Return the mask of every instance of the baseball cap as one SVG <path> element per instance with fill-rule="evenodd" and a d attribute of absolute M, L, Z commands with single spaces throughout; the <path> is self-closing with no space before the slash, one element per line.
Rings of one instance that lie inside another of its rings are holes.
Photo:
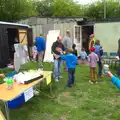
<path fill-rule="evenodd" d="M 95 50 L 94 46 L 93 48 L 92 46 L 90 49 L 91 52 L 94 52 Z"/>

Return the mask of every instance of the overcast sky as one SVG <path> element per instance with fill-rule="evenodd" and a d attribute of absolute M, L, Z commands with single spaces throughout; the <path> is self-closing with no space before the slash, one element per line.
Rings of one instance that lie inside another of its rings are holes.
<path fill-rule="evenodd" d="M 97 0 L 75 0 L 77 1 L 81 4 L 87 4 L 92 2 L 99 1 Z"/>

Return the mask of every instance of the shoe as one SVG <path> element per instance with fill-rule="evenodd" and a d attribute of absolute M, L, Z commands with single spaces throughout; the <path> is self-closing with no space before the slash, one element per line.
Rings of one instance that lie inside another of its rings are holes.
<path fill-rule="evenodd" d="M 61 76 L 59 76 L 59 79 L 63 79 L 63 77 Z"/>
<path fill-rule="evenodd" d="M 94 84 L 93 83 L 90 79 L 89 82 L 90 84 Z"/>
<path fill-rule="evenodd" d="M 96 80 L 95 84 L 99 83 L 97 82 Z"/>
<path fill-rule="evenodd" d="M 34 89 L 34 94 L 35 96 L 39 96 L 39 91 L 35 90 Z"/>
<path fill-rule="evenodd" d="M 68 88 L 72 88 L 72 86 L 67 86 Z"/>
<path fill-rule="evenodd" d="M 98 75 L 99 78 L 103 78 L 105 76 L 101 75 Z"/>
<path fill-rule="evenodd" d="M 59 82 L 59 80 L 57 79 L 54 80 L 57 82 Z"/>
<path fill-rule="evenodd" d="M 101 75 L 100 74 L 100 78 L 103 78 L 105 76 Z"/>

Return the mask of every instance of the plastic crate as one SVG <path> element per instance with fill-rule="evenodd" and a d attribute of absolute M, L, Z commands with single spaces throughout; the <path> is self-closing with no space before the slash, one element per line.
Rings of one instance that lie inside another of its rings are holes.
<path fill-rule="evenodd" d="M 14 109 L 20 107 L 24 102 L 25 104 L 24 94 L 21 94 L 20 96 L 15 99 L 11 101 L 8 101 L 8 108 L 10 109 Z"/>

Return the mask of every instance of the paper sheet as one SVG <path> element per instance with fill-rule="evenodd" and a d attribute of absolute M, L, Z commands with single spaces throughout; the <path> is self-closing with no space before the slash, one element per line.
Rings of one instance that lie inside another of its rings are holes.
<path fill-rule="evenodd" d="M 6 120 L 4 116 L 0 110 L 0 120 Z"/>
<path fill-rule="evenodd" d="M 33 87 L 30 88 L 24 92 L 25 102 L 26 102 L 31 99 L 34 95 L 33 91 Z"/>
<path fill-rule="evenodd" d="M 53 62 L 53 54 L 51 53 L 51 49 L 52 45 L 57 39 L 57 38 L 60 34 L 60 30 L 53 30 L 49 31 L 49 33 L 47 35 L 46 49 L 44 58 L 44 62 Z"/>
<path fill-rule="evenodd" d="M 51 82 L 51 75 L 50 75 L 48 77 L 47 75 L 46 81 L 48 86 Z"/>

